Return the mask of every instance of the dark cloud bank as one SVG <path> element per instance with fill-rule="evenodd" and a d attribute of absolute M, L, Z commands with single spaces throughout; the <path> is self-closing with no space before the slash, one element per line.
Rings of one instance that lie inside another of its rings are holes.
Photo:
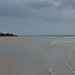
<path fill-rule="evenodd" d="M 4 17 L 5 19 L 5 17 L 8 18 L 15 19 L 13 18 L 18 19 L 37 19 L 43 21 L 54 22 L 58 22 L 56 21 L 61 22 L 70 21 L 74 21 L 75 17 L 75 0 L 0 0 L 0 18 Z"/>

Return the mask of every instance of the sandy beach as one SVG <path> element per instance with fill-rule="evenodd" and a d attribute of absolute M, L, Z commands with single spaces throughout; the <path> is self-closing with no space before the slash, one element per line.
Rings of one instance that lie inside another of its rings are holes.
<path fill-rule="evenodd" d="M 73 38 L 68 38 L 62 37 L 64 38 L 60 37 L 59 38 L 57 37 L 38 37 L 40 38 L 34 37 L 0 37 L 0 75 L 75 75 L 75 65 L 74 67 L 75 63 L 75 39 Z"/>

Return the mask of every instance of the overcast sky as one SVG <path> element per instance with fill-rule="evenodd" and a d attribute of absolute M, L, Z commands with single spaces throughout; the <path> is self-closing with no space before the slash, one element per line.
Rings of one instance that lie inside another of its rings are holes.
<path fill-rule="evenodd" d="M 8 32 L 17 34 L 22 35 L 36 35 L 34 34 L 39 35 L 58 35 L 75 34 L 75 0 L 0 0 L 0 32 Z"/>

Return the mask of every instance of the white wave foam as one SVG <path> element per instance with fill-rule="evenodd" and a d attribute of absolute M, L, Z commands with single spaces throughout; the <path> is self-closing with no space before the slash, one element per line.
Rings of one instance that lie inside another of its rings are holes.
<path fill-rule="evenodd" d="M 58 41 L 54 40 L 50 42 L 50 44 L 55 45 L 58 43 L 56 42 Z"/>
<path fill-rule="evenodd" d="M 75 38 L 75 37 L 64 37 L 67 38 Z"/>
<path fill-rule="evenodd" d="M 57 45 L 61 44 L 65 44 L 74 42 L 74 40 L 54 40 L 49 43 L 52 45 L 54 45 L 59 44 Z"/>

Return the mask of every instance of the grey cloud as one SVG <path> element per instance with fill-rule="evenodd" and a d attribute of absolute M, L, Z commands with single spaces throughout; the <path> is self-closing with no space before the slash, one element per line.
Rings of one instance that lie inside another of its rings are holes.
<path fill-rule="evenodd" d="M 11 0 L 0 0 L 0 16 L 4 16 L 13 17 L 31 17 L 34 13 L 35 15 L 35 12 L 37 8 L 39 9 L 40 8 L 44 8 L 52 5 L 50 4 L 52 3 L 49 3 L 45 1 L 36 1 L 30 0 L 32 1 L 27 0 L 29 1 L 21 0 L 16 0 L 18 1 L 14 0 L 13 1 Z M 32 9 L 35 8 L 36 8 L 36 9 Z"/>
<path fill-rule="evenodd" d="M 7 17 L 8 18 L 9 17 L 19 19 L 28 19 L 26 18 L 33 19 L 37 19 L 42 21 L 51 22 L 57 22 L 58 20 L 58 22 L 62 21 L 63 22 L 67 21 L 71 21 L 75 19 L 75 16 L 72 16 L 75 15 L 75 14 L 74 14 L 75 10 L 72 11 L 72 9 L 67 9 L 70 7 L 74 8 L 75 6 L 74 4 L 75 2 L 74 0 L 0 0 L 0 17 Z M 62 9 L 62 8 L 65 10 L 59 10 L 61 11 L 56 10 L 59 8 Z M 66 7 L 66 11 L 65 9 Z M 70 12 L 71 11 L 73 12 Z"/>
<path fill-rule="evenodd" d="M 44 8 L 52 6 L 52 3 L 45 1 L 30 1 L 28 2 L 27 2 L 30 7 L 37 8 L 37 9 Z"/>
<path fill-rule="evenodd" d="M 29 9 L 24 2 L 23 6 L 20 2 L 17 2 L 10 0 L 11 1 L 7 0 L 0 0 L 0 16 L 6 16 L 10 17 L 14 16 L 12 17 L 16 16 L 14 17 L 20 16 L 24 16 L 25 15 L 26 17 L 27 13 L 29 15 L 31 10 L 29 10 Z"/>
<path fill-rule="evenodd" d="M 62 0 L 61 3 L 62 3 L 59 7 L 60 9 L 64 9 L 71 8 L 75 9 L 75 0 Z"/>

